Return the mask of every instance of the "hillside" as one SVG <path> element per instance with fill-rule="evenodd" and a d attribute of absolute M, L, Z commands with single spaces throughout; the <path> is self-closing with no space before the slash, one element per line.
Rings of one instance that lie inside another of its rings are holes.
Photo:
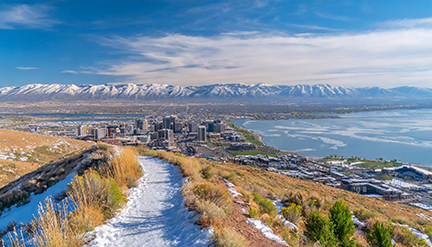
<path fill-rule="evenodd" d="M 253 84 L 216 84 L 200 86 L 176 86 L 164 84 L 130 84 L 96 85 L 85 85 L 43 84 L 30 84 L 19 87 L 10 87 L 0 88 L 0 101 L 4 102 L 9 101 L 21 101 L 19 102 L 40 101 L 105 100 L 105 99 L 116 100 L 144 100 L 167 99 L 196 99 L 239 98 L 251 99 L 266 98 L 270 99 L 303 98 L 337 98 L 358 97 L 356 98 L 369 97 L 377 98 L 384 97 L 418 97 L 422 98 L 427 97 L 432 97 L 432 89 L 415 87 L 400 87 L 387 89 L 375 87 L 369 88 L 349 88 L 341 86 L 335 86 L 327 84 L 286 86 L 287 85 L 272 85 L 263 83 Z"/>
<path fill-rule="evenodd" d="M 40 166 L 52 160 L 74 152 L 88 148 L 92 145 L 91 143 L 68 138 L 48 136 L 16 131 L 3 129 L 0 129 L 0 187 L 1 187 L 10 182 L 27 173 L 36 169 Z"/>
<path fill-rule="evenodd" d="M 195 178 L 189 184 L 185 184 L 184 195 L 188 201 L 188 205 L 204 215 L 197 221 L 204 226 L 211 226 L 215 228 L 216 242 L 221 241 L 216 238 L 223 238 L 226 242 L 228 237 L 223 235 L 226 228 L 231 232 L 231 242 L 239 245 L 217 245 L 221 246 L 260 246 L 251 235 L 248 222 L 258 220 L 270 227 L 275 234 L 284 240 L 291 246 L 312 246 L 304 236 L 306 229 L 305 222 L 311 212 L 316 209 L 323 215 L 328 215 L 331 207 L 339 200 L 347 202 L 351 211 L 365 224 L 361 226 L 357 225 L 354 237 L 361 246 L 369 246 L 366 240 L 366 233 L 377 220 L 391 224 L 396 224 L 393 231 L 397 246 L 418 246 L 420 239 L 408 230 L 408 226 L 421 232 L 431 234 L 432 226 L 430 222 L 432 216 L 431 212 L 396 202 L 386 201 L 379 198 L 373 198 L 309 181 L 291 178 L 284 175 L 256 168 L 229 163 L 220 163 L 184 157 L 173 153 L 141 150 L 142 154 L 159 157 L 179 166 L 185 175 Z M 301 206 L 302 213 L 296 224 L 298 228 L 297 233 L 292 231 L 277 215 L 281 215 L 281 208 L 290 206 L 294 202 Z M 228 192 L 231 204 L 226 204 L 226 197 L 221 193 L 218 197 L 216 191 L 220 190 L 221 186 Z M 203 207 L 202 203 L 208 206 Z M 225 178 L 225 182 L 220 180 Z M 201 191 L 203 187 L 207 189 Z"/>

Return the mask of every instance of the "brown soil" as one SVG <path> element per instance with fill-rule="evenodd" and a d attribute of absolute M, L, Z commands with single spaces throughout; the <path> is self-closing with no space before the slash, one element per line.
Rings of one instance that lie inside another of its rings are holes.
<path fill-rule="evenodd" d="M 259 247 L 266 246 L 283 246 L 267 238 L 258 230 L 253 226 L 245 222 L 249 217 L 250 219 L 249 215 L 242 212 L 242 208 L 246 209 L 249 213 L 250 207 L 249 209 L 248 203 L 244 197 L 240 196 L 234 198 L 230 193 L 229 196 L 232 201 L 232 212 L 227 216 L 222 219 L 221 222 L 224 227 L 230 227 L 234 229 L 241 234 L 246 238 L 248 242 L 248 246 Z M 222 179 L 218 179 L 217 183 L 226 187 L 227 187 L 225 183 Z M 236 201 L 240 201 L 245 204 L 236 203 Z"/>

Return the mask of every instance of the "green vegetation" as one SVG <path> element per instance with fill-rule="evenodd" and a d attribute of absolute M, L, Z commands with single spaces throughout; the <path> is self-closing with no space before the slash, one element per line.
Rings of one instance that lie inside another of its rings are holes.
<path fill-rule="evenodd" d="M 361 163 L 353 165 L 356 166 L 361 167 L 373 170 L 391 167 L 395 167 L 403 165 L 403 163 L 395 159 L 390 161 L 387 161 L 382 158 L 379 158 L 375 160 L 368 159 L 355 157 L 351 157 L 347 158 L 343 156 L 333 155 L 329 155 L 329 156 L 322 158 L 322 161 L 337 160 L 346 160 L 348 164 L 350 164 L 356 162 L 363 162 Z"/>
<path fill-rule="evenodd" d="M 361 221 L 363 221 L 363 222 L 375 217 L 376 217 L 376 214 L 370 211 L 369 211 L 362 209 L 357 209 L 353 211 L 354 215 Z"/>
<path fill-rule="evenodd" d="M 378 220 L 373 226 L 369 232 L 367 236 L 368 243 L 373 246 L 382 247 L 393 247 L 393 245 L 391 241 L 393 238 L 393 233 L 392 229 L 391 224 L 387 225 L 387 226 L 383 223 L 381 224 Z"/>
<path fill-rule="evenodd" d="M 305 234 L 308 238 L 315 242 L 319 241 L 323 246 L 336 247 L 338 242 L 334 234 L 333 226 L 328 217 L 320 214 L 318 210 L 313 210 L 309 215 L 305 222 L 306 231 Z"/>
<path fill-rule="evenodd" d="M 404 164 L 395 160 L 390 161 L 380 160 L 373 160 L 371 161 L 365 161 L 364 163 L 356 164 L 355 166 L 361 167 L 373 170 L 378 169 L 386 168 L 391 167 L 397 167 L 402 165 Z"/>
<path fill-rule="evenodd" d="M 355 232 L 355 227 L 353 223 L 352 216 L 349 205 L 346 201 L 338 200 L 329 210 L 329 218 L 333 225 L 334 229 L 334 233 L 340 243 L 340 246 L 345 247 L 352 246 L 356 246 L 356 241 L 353 236 Z"/>
<path fill-rule="evenodd" d="M 258 150 L 252 150 L 248 151 L 228 151 L 235 155 L 256 155 L 260 154 L 263 155 L 267 155 L 271 157 L 276 157 L 276 154 L 266 152 Z"/>
<path fill-rule="evenodd" d="M 273 202 L 267 199 L 262 197 L 256 193 L 252 193 L 253 197 L 253 200 L 259 205 L 260 211 L 261 213 L 265 213 L 273 217 L 274 217 L 278 214 L 278 210 L 276 206 L 273 203 Z"/>
<path fill-rule="evenodd" d="M 301 219 L 302 211 L 302 207 L 293 203 L 292 202 L 290 206 L 286 208 L 282 208 L 281 212 L 285 219 L 295 224 L 297 224 L 300 219 Z"/>
<path fill-rule="evenodd" d="M 243 136 L 245 137 L 246 141 L 252 143 L 257 146 L 263 146 L 265 145 L 260 139 L 259 135 L 256 134 L 250 131 L 235 125 L 233 122 L 227 122 L 227 125 L 231 127 L 236 131 L 242 133 Z"/>

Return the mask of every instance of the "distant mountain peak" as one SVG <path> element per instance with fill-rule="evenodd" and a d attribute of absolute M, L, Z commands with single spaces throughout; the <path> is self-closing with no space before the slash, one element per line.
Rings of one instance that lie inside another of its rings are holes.
<path fill-rule="evenodd" d="M 95 85 L 87 84 L 82 85 L 48 84 L 40 84 L 36 83 L 17 87 L 8 87 L 0 88 L 0 101 L 29 101 L 58 100 L 67 97 L 68 99 L 83 100 L 119 99 L 124 100 L 142 100 L 166 98 L 217 98 L 238 97 L 250 98 L 299 97 L 322 98 L 357 97 L 432 97 L 432 89 L 419 87 L 407 86 L 399 87 L 388 89 L 377 87 L 352 88 L 327 84 L 319 84 L 313 85 L 301 84 L 292 86 L 278 85 L 272 85 L 267 83 L 247 84 L 238 83 L 232 84 L 217 84 L 198 86 L 177 86 L 165 84 L 136 84 L 132 83 L 116 84 Z"/>

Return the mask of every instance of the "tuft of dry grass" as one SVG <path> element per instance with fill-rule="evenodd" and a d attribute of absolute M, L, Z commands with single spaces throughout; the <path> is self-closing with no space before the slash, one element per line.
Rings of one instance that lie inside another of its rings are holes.
<path fill-rule="evenodd" d="M 114 157 L 114 159 L 109 162 L 108 161 L 108 165 L 101 167 L 99 171 L 102 176 L 108 178 L 112 178 L 118 183 L 121 188 L 126 188 L 128 189 L 136 186 L 136 182 L 142 175 L 142 169 L 137 160 L 137 154 L 134 148 L 129 147 L 125 147 L 120 153 L 119 155 Z"/>
<path fill-rule="evenodd" d="M 218 247 L 244 247 L 248 246 L 246 239 L 242 234 L 237 233 L 235 229 L 227 227 L 219 229 L 215 229 L 215 233 L 213 237 L 214 245 Z"/>
<path fill-rule="evenodd" d="M 68 247 L 75 247 L 82 246 L 83 244 L 81 233 L 70 224 L 67 214 L 68 205 L 67 203 L 55 204 L 49 199 L 44 202 L 43 206 L 39 204 L 38 215 L 30 224 L 30 230 L 29 234 L 31 238 L 30 242 L 35 246 L 40 247 L 45 246 Z"/>

